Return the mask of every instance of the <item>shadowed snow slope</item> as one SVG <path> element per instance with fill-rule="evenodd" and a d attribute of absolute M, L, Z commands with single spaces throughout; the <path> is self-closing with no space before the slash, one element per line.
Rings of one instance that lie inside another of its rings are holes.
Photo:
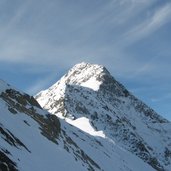
<path fill-rule="evenodd" d="M 87 132 L 91 131 L 92 135 L 87 133 L 76 127 L 74 127 L 63 120 L 59 119 L 54 115 L 49 114 L 47 111 L 43 110 L 34 98 L 26 94 L 15 89 L 11 86 L 2 81 L 0 83 L 0 158 L 0 170 L 5 171 L 48 171 L 46 170 L 54 171 L 58 170 L 63 171 L 88 171 L 86 170 L 94 171 L 98 170 L 111 171 L 115 170 L 119 171 L 128 170 L 139 170 L 143 171 L 147 170 L 151 171 L 154 170 L 153 168 L 129 152 L 119 147 L 112 141 L 105 138 L 102 133 L 97 131 L 90 125 L 89 120 L 85 117 L 80 118 L 80 120 L 75 120 L 75 123 L 78 127 L 77 121 L 82 122 L 84 127 L 86 127 Z"/>
<path fill-rule="evenodd" d="M 145 164 L 152 168 L 146 170 L 152 169 L 160 171 L 171 170 L 171 123 L 159 115 L 145 104 L 132 95 L 126 88 L 114 79 L 107 70 L 106 68 L 100 65 L 95 65 L 87 63 L 81 63 L 76 65 L 56 83 L 46 90 L 40 92 L 35 97 L 41 106 L 52 114 L 56 115 L 67 123 L 74 126 L 74 129 L 78 128 L 81 132 L 80 139 L 83 133 L 87 136 L 93 137 L 101 145 L 99 146 L 95 145 L 93 150 L 89 150 L 94 146 L 87 147 L 82 150 L 87 152 L 94 159 L 103 170 L 113 170 L 118 165 L 118 170 L 122 168 L 124 170 L 138 170 L 143 169 L 143 166 L 136 169 L 130 167 L 136 167 L 137 163 L 129 157 L 128 154 L 137 158 Z M 98 152 L 95 149 L 103 149 L 104 154 L 99 157 Z M 122 159 L 125 160 L 125 164 L 121 163 Z M 104 156 L 109 158 L 105 158 L 101 161 Z M 107 166 L 111 166 L 111 168 L 106 168 Z M 83 142 L 80 143 L 82 147 Z M 95 152 L 91 153 L 94 149 Z M 131 160 L 132 160 L 132 164 L 130 164 Z"/>

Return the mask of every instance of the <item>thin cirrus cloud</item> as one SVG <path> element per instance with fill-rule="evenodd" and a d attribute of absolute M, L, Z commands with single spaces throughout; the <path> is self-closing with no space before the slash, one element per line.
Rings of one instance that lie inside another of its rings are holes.
<path fill-rule="evenodd" d="M 154 108 L 158 109 L 161 113 L 166 111 L 164 102 L 168 101 L 167 106 L 167 110 L 171 110 L 169 102 L 171 102 L 169 93 L 171 76 L 170 64 L 171 60 L 170 58 L 171 54 L 170 50 L 171 38 L 170 34 L 171 24 L 171 4 L 170 0 L 110 0 L 106 1 L 102 0 L 95 0 L 77 1 L 77 2 L 65 0 L 27 0 L 23 1 L 17 0 L 9 2 L 5 0 L 1 0 L 0 5 L 0 78 L 8 78 L 7 82 L 16 83 L 16 87 L 20 87 L 27 92 L 31 94 L 35 94 L 39 91 L 48 87 L 51 83 L 56 81 L 71 67 L 75 64 L 83 61 L 93 63 L 98 63 L 106 66 L 112 74 L 117 79 L 122 82 L 137 95 L 143 99 L 147 100 Z M 161 101 L 161 108 L 157 106 Z M 148 100 L 154 97 L 152 101 Z"/>
<path fill-rule="evenodd" d="M 33 67 L 42 66 L 47 66 L 51 69 L 56 67 L 55 63 L 68 68 L 78 62 L 85 61 L 103 64 L 110 68 L 112 72 L 127 77 L 134 74 L 136 72 L 135 76 L 137 77 L 143 73 L 149 73 L 156 68 L 155 63 L 149 62 L 151 60 L 141 60 L 141 54 L 135 57 L 130 51 L 126 52 L 125 48 L 135 43 L 135 50 L 136 48 L 136 42 L 146 38 L 166 24 L 170 21 L 171 10 L 171 6 L 170 2 L 157 5 L 158 0 L 141 0 L 137 1 L 133 0 L 126 0 L 92 1 L 78 2 L 76 5 L 64 0 L 62 1 L 35 1 L 31 0 L 20 3 L 9 5 L 13 10 L 7 14 L 8 4 L 5 11 L 7 19 L 0 23 L 0 37 L 1 41 L 0 45 L 0 61 L 33 65 Z M 10 6 L 15 6 L 15 9 L 14 9 Z M 114 67 L 110 65 L 113 63 Z M 153 56 L 149 58 L 155 58 Z"/>
<path fill-rule="evenodd" d="M 126 31 L 122 29 L 127 27 L 127 23 L 135 16 L 150 5 L 153 1 L 141 1 L 137 2 L 130 0 L 126 0 L 118 1 L 114 0 L 101 4 L 93 10 L 87 11 L 86 15 L 80 12 L 79 8 L 84 8 L 81 5 L 78 7 L 73 6 L 73 10 L 69 9 L 66 3 L 51 3 L 44 1 L 42 4 L 38 3 L 24 3 L 17 8 L 14 16 L 9 17 L 9 22 L 0 27 L 4 30 L 0 32 L 1 43 L 0 60 L 10 61 L 14 62 L 41 63 L 52 64 L 51 61 L 66 58 L 72 61 L 73 59 L 77 62 L 77 56 L 89 56 L 99 56 L 99 61 L 101 57 L 101 53 L 100 49 L 106 46 L 105 50 L 112 54 L 114 51 L 118 57 L 122 50 L 123 51 L 122 47 L 123 41 L 121 41 L 121 45 L 118 49 L 117 43 L 111 45 L 107 43 L 121 38 L 117 35 L 124 35 Z M 31 9 L 34 8 L 33 5 L 37 7 L 46 8 L 37 12 L 30 13 Z M 112 28 L 123 31 L 112 31 L 113 37 L 110 33 Z M 32 19 L 27 22 L 28 12 Z M 57 30 L 54 34 L 51 34 L 51 30 Z M 28 24 L 28 28 L 21 28 Z M 53 40 L 55 36 L 59 41 Z M 56 9 L 59 4 L 61 8 Z M 74 13 L 75 8 L 77 13 L 79 14 Z M 29 28 L 31 24 L 33 28 Z M 112 49 L 117 49 L 116 52 Z M 46 59 L 48 55 L 49 60 Z M 46 37 L 43 35 L 49 35 Z"/>
<path fill-rule="evenodd" d="M 171 3 L 169 3 L 161 7 L 154 12 L 154 14 L 149 17 L 148 17 L 142 22 L 136 26 L 130 29 L 125 35 L 125 37 L 128 43 L 135 42 L 139 40 L 143 39 L 150 34 L 153 33 L 169 22 L 171 22 Z"/>

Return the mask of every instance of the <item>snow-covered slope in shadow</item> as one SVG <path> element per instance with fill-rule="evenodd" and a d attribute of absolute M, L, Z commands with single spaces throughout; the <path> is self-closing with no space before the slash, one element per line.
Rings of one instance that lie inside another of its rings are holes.
<path fill-rule="evenodd" d="M 86 170 L 95 171 L 100 170 L 109 171 L 118 170 L 116 171 L 137 170 L 144 171 L 146 170 L 153 171 L 154 169 L 134 155 L 118 146 L 111 140 L 109 140 L 94 131 L 95 134 L 90 135 L 81 129 L 71 125 L 63 120 L 59 119 L 54 115 L 49 114 L 47 111 L 42 109 L 34 98 L 20 91 L 1 81 L 0 84 L 0 154 L 0 170 L 5 171 L 9 170 L 12 171 L 31 171 L 29 170 L 46 171 L 48 170 L 53 171 L 59 170 L 66 171 L 73 171 L 77 170 L 82 171 L 88 171 Z M 84 119 L 79 121 L 88 125 L 89 123 Z M 91 125 L 89 125 L 89 129 L 95 129 Z"/>

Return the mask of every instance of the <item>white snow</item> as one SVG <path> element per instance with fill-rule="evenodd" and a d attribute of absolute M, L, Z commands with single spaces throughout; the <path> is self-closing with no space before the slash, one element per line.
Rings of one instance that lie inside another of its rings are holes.
<path fill-rule="evenodd" d="M 73 156 L 70 154 L 65 150 L 63 148 L 62 144 L 57 145 L 53 143 L 44 137 L 40 132 L 39 125 L 30 117 L 22 113 L 17 113 L 19 114 L 15 115 L 9 112 L 5 103 L 0 99 L 0 106 L 1 110 L 0 115 L 0 125 L 1 127 L 3 123 L 3 128 L 6 128 L 25 145 L 32 152 L 30 153 L 23 148 L 24 147 L 16 148 L 8 144 L 1 136 L 1 133 L 0 136 L 0 148 L 7 149 L 11 154 L 9 157 L 17 163 L 17 166 L 20 171 L 26 171 L 35 170 L 46 171 L 48 170 L 53 171 L 60 170 L 64 171 L 73 170 L 81 170 L 86 171 L 87 169 L 82 166 L 81 162 L 76 162 Z M 23 122 L 24 120 L 28 122 L 30 126 L 27 125 Z"/>
<path fill-rule="evenodd" d="M 101 84 L 101 82 L 97 81 L 97 79 L 93 77 L 91 78 L 87 81 L 82 83 L 81 86 L 93 89 L 94 91 L 98 91 Z"/>
<path fill-rule="evenodd" d="M 41 133 L 39 128 L 39 124 L 30 117 L 23 113 L 19 113 L 15 115 L 9 112 L 7 108 L 6 103 L 0 98 L 0 106 L 1 110 L 0 117 L 0 127 L 6 128 L 26 146 L 31 152 L 31 154 L 22 147 L 16 148 L 7 143 L 0 135 L 0 148 L 7 149 L 11 153 L 10 158 L 17 163 L 17 166 L 20 171 L 26 171 L 35 170 L 48 171 L 46 170 L 54 171 L 58 170 L 65 171 L 73 171 L 77 170 L 82 171 L 87 171 L 88 169 L 84 162 L 78 158 L 75 161 L 74 153 L 64 150 L 64 145 L 61 138 L 58 139 L 58 145 L 53 143 L 44 137 Z M 74 142 L 97 164 L 105 171 L 111 171 L 115 170 L 120 171 L 125 171 L 130 170 L 135 171 L 139 170 L 140 171 L 153 171 L 155 170 L 135 156 L 130 153 L 123 150 L 104 138 L 102 134 L 94 130 L 89 123 L 89 119 L 83 117 L 71 123 L 77 127 L 72 126 L 62 120 L 61 123 L 61 129 L 65 130 L 67 135 L 71 137 Z M 70 147 L 76 151 L 79 150 L 70 144 Z M 26 125 L 23 121 L 25 120 L 30 126 Z M 87 134 L 85 130 L 90 133 L 92 134 Z M 84 129 L 84 131 L 80 131 L 80 129 Z M 101 145 L 97 142 L 99 141 Z"/>
<path fill-rule="evenodd" d="M 107 138 L 90 136 L 90 134 L 85 134 L 85 131 L 81 131 L 75 127 L 71 127 L 66 123 L 62 122 L 61 124 L 65 127 L 65 130 L 71 137 L 84 151 L 89 156 L 105 171 L 114 171 L 112 170 L 121 171 L 129 171 L 127 170 L 136 171 L 147 171 L 145 170 L 151 171 L 155 171 L 152 167 L 145 163 L 140 159 L 136 156 L 125 150 L 121 148 L 111 140 Z M 81 118 L 81 120 L 85 120 L 85 118 Z"/>
<path fill-rule="evenodd" d="M 96 131 L 92 126 L 90 123 L 88 118 L 84 117 L 81 117 L 75 120 L 73 120 L 66 118 L 66 121 L 70 124 L 76 127 L 89 134 L 93 136 L 97 136 L 100 137 L 105 138 L 105 133 L 104 135 L 103 131 Z"/>

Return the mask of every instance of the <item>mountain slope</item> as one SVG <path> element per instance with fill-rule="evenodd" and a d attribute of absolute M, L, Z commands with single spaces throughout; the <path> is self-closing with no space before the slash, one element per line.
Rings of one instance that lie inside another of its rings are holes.
<path fill-rule="evenodd" d="M 39 93 L 36 98 L 42 107 L 51 113 L 56 115 L 75 127 L 92 136 L 100 138 L 100 142 L 110 143 L 110 149 L 113 144 L 117 150 L 120 149 L 120 155 L 123 151 L 137 157 L 155 169 L 159 171 L 171 170 L 171 123 L 160 116 L 154 111 L 127 91 L 124 86 L 117 82 L 110 74 L 105 67 L 99 65 L 95 65 L 87 63 L 82 63 L 76 65 L 56 83 L 48 89 Z M 110 158 L 115 154 L 111 154 Z M 116 159 L 118 158 L 114 158 L 113 163 Z"/>
<path fill-rule="evenodd" d="M 55 171 L 57 167 L 61 170 L 70 170 L 70 168 L 73 170 L 87 170 L 82 166 L 81 162 L 76 162 L 73 156 L 68 153 L 63 147 L 64 142 L 61 138 L 62 134 L 59 121 L 57 117 L 49 114 L 41 108 L 34 98 L 13 88 L 7 84 L 1 81 L 0 84 L 0 109 L 1 107 L 0 116 L 0 170 L 5 171 L 5 166 L 10 170 L 19 170 L 23 171 L 38 170 L 50 170 Z M 64 136 L 65 139 L 67 136 Z"/>
<path fill-rule="evenodd" d="M 2 81 L 0 81 L 0 155 L 0 170 L 5 171 L 31 171 L 29 170 L 45 171 L 49 170 L 54 171 L 59 170 L 66 171 L 70 170 L 73 171 L 77 170 L 82 171 L 88 171 L 86 170 L 94 171 L 98 170 L 111 171 L 115 170 L 119 171 L 128 170 L 137 170 L 144 171 L 146 170 L 153 171 L 153 168 L 129 152 L 121 148 L 111 140 L 106 139 L 100 131 L 100 133 L 93 129 L 87 120 L 84 117 L 81 122 L 88 125 L 94 131 L 95 135 L 91 135 L 80 129 L 71 125 L 42 109 L 34 98 L 18 90 Z"/>

